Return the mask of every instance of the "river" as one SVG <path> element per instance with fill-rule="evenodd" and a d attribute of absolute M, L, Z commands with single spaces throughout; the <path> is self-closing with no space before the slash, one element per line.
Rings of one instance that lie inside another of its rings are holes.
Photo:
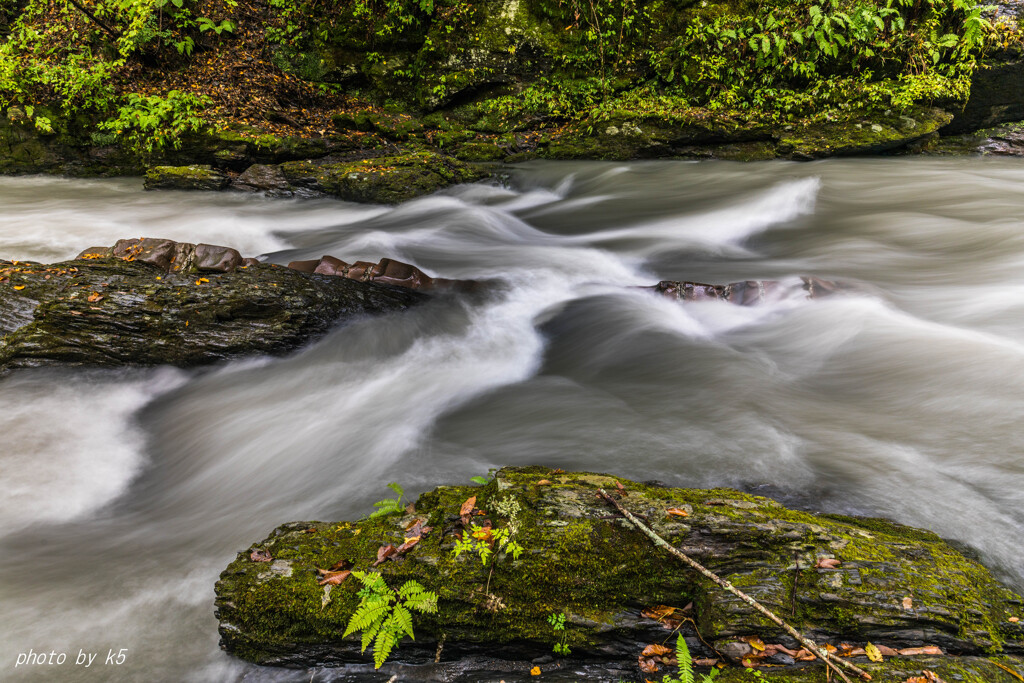
<path fill-rule="evenodd" d="M 504 283 L 495 297 L 435 302 L 410 312 L 355 322 L 285 358 L 252 358 L 209 369 L 21 370 L 0 378 L 0 679 L 52 681 L 296 681 L 341 679 L 341 673 L 262 670 L 232 659 L 218 649 L 212 584 L 234 555 L 285 521 L 362 517 L 396 480 L 412 495 L 442 483 L 462 483 L 497 466 L 533 464 L 607 472 L 687 486 L 731 485 L 810 509 L 884 516 L 967 543 L 1005 580 L 1024 589 L 1024 387 L 1024 166 L 1013 160 L 878 159 L 788 163 L 538 163 L 509 168 L 501 184 L 462 186 L 394 208 L 223 194 L 143 193 L 140 181 L 0 178 L 0 257 L 53 262 L 123 237 L 151 236 L 228 245 L 277 263 L 330 254 L 349 260 L 394 257 L 446 278 L 498 278 Z M 796 296 L 749 309 L 720 302 L 679 304 L 630 287 L 676 278 L 717 283 L 808 274 L 858 285 L 855 293 L 812 301 Z M 15 668 L 17 656 L 29 651 L 66 653 L 66 662 Z M 73 663 L 80 654 L 99 653 L 91 667 Z"/>

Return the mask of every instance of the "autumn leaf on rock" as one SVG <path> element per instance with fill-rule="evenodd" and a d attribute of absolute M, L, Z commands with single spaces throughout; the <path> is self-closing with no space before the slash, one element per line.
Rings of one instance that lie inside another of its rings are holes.
<path fill-rule="evenodd" d="M 648 644 L 641 653 L 644 657 L 659 656 L 669 654 L 673 651 L 665 646 L 657 644 Z"/>
<path fill-rule="evenodd" d="M 328 571 L 341 571 L 349 569 L 353 566 L 353 563 L 346 559 L 342 559 L 332 565 Z"/>
<path fill-rule="evenodd" d="M 692 663 L 695 666 L 716 666 L 720 661 L 716 658 L 699 658 L 693 660 Z"/>
<path fill-rule="evenodd" d="M 103 295 L 102 295 L 97 292 L 93 292 L 88 296 L 87 301 L 91 303 L 97 302 L 103 299 Z"/>
<path fill-rule="evenodd" d="M 763 652 L 765 649 L 765 645 L 763 641 L 759 638 L 755 636 L 745 636 L 740 639 L 750 645 L 753 649 L 759 652 Z"/>
<path fill-rule="evenodd" d="M 628 495 L 625 488 L 621 483 L 621 482 L 616 481 L 615 483 L 618 491 L 622 496 L 624 496 Z"/>
<path fill-rule="evenodd" d="M 657 662 L 653 659 L 648 657 L 640 656 L 638 658 L 638 665 L 642 672 L 647 673 L 656 673 L 659 669 Z"/>
<path fill-rule="evenodd" d="M 329 571 L 319 570 L 322 575 L 318 582 L 320 586 L 327 585 L 337 585 L 347 579 L 351 573 L 351 570 L 337 571 Z"/>
<path fill-rule="evenodd" d="M 686 510 L 679 508 L 669 508 L 666 512 L 669 516 L 686 517 L 690 514 Z"/>
<path fill-rule="evenodd" d="M 942 655 L 944 654 L 940 648 L 933 645 L 928 646 L 912 648 L 903 648 L 898 650 L 898 654 L 902 656 L 933 655 Z"/>
<path fill-rule="evenodd" d="M 406 552 L 416 545 L 420 540 L 421 536 L 414 536 L 405 538 L 403 543 L 396 549 L 396 554 L 401 554 Z"/>
<path fill-rule="evenodd" d="M 1014 616 L 1015 617 L 1011 617 L 1007 620 L 1011 623 L 1017 623 L 1021 620 L 1018 617 Z"/>
<path fill-rule="evenodd" d="M 539 666 L 534 666 L 530 671 L 530 675 L 533 676 L 537 676 L 541 675 L 541 670 Z"/>
<path fill-rule="evenodd" d="M 460 509 L 460 516 L 464 525 L 469 525 L 469 520 L 476 503 L 476 496 L 472 496 L 463 503 Z"/>
<path fill-rule="evenodd" d="M 385 546 L 381 546 L 378 550 L 376 563 L 375 561 L 372 566 L 377 566 L 386 560 L 397 552 L 397 548 L 391 544 Z"/>
<path fill-rule="evenodd" d="M 883 661 L 883 657 L 881 653 L 877 647 L 870 642 L 866 644 L 864 649 L 867 656 L 870 661 L 878 663 Z"/>
<path fill-rule="evenodd" d="M 647 608 L 642 611 L 642 616 L 660 621 L 672 615 L 676 610 L 676 608 L 664 605 L 659 605 L 651 608 Z"/>
<path fill-rule="evenodd" d="M 553 485 L 551 481 L 547 479 L 543 479 L 536 482 L 537 487 L 538 486 L 548 486 Z"/>
<path fill-rule="evenodd" d="M 905 596 L 902 601 L 902 608 L 908 611 L 913 609 L 913 601 L 911 596 Z"/>
<path fill-rule="evenodd" d="M 254 562 L 268 562 L 274 560 L 268 550 L 256 549 L 258 550 L 253 550 L 250 554 L 250 560 Z"/>
<path fill-rule="evenodd" d="M 821 557 L 817 561 L 814 568 L 823 569 L 835 569 L 839 567 L 842 563 L 838 559 Z"/>

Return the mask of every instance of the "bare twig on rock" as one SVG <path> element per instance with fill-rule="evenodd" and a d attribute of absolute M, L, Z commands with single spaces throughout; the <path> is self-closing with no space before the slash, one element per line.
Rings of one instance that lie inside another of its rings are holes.
<path fill-rule="evenodd" d="M 683 561 L 704 576 L 731 593 L 781 627 L 830 668 L 846 683 L 852 683 L 837 664 L 852 671 L 866 680 L 871 680 L 871 675 L 849 662 L 832 655 L 796 630 L 757 601 L 744 593 L 687 555 L 671 545 L 603 490 L 599 488 L 599 495 L 625 516 L 632 524 L 646 535 L 657 545 Z"/>

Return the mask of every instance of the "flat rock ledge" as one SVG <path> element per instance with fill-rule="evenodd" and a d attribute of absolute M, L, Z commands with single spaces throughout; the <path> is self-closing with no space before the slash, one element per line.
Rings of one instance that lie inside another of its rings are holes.
<path fill-rule="evenodd" d="M 262 192 L 269 196 L 331 196 L 353 202 L 383 204 L 398 204 L 439 190 L 455 184 L 474 182 L 487 177 L 489 173 L 477 167 L 447 156 L 427 151 L 416 151 L 407 153 L 349 160 L 327 157 L 316 159 L 289 161 L 278 164 L 253 164 L 232 179 L 228 174 L 209 166 L 158 166 L 146 170 L 145 189 L 198 190 L 215 191 L 229 189 L 247 192 Z"/>
<path fill-rule="evenodd" d="M 51 264 L 0 260 L 0 370 L 56 364 L 102 366 L 171 364 L 186 367 L 247 355 L 285 353 L 307 343 L 342 322 L 362 316 L 406 309 L 427 299 L 423 293 L 385 283 L 305 272 L 243 258 L 235 249 L 214 245 L 181 243 L 163 239 L 145 238 L 119 241 L 115 246 L 87 249 L 74 260 Z"/>
<path fill-rule="evenodd" d="M 880 682 L 901 682 L 928 669 L 947 681 L 998 683 L 1020 681 L 1005 668 L 1024 672 L 1024 633 L 1021 597 L 994 579 L 983 566 L 931 533 L 876 519 L 814 514 L 791 510 L 772 500 L 727 489 L 703 490 L 672 488 L 605 475 L 530 467 L 503 469 L 485 486 L 440 486 L 401 512 L 352 522 L 296 522 L 278 527 L 270 536 L 239 553 L 215 586 L 222 647 L 232 654 L 258 664 L 298 668 L 345 667 L 345 680 L 397 680 L 494 681 L 556 680 L 653 681 L 676 668 L 661 661 L 659 673 L 640 671 L 638 656 L 649 643 L 675 643 L 670 627 L 680 625 L 695 658 L 710 657 L 728 663 L 718 681 L 748 681 L 753 677 L 735 662 L 758 654 L 745 637 L 798 650 L 796 642 L 749 607 L 655 547 L 595 494 L 600 487 L 616 495 L 627 509 L 644 518 L 662 537 L 771 609 L 815 640 L 840 647 L 927 648 L 922 655 L 909 651 L 874 664 L 862 655 L 851 659 Z M 374 673 L 369 650 L 362 656 L 358 635 L 341 636 L 358 602 L 359 582 L 352 576 L 334 586 L 320 584 L 321 571 L 351 563 L 351 569 L 370 570 L 382 546 L 402 544 L 417 520 L 432 528 L 415 545 L 387 559 L 377 568 L 394 589 L 413 578 L 440 596 L 437 614 L 414 614 L 415 641 L 405 638 L 382 669 Z M 508 530 L 525 550 L 517 560 L 498 551 L 491 574 L 473 552 L 454 558 L 455 539 L 468 523 Z M 777 653 L 758 662 L 765 681 L 823 681 L 823 666 Z M 546 617 L 564 612 L 570 657 L 552 655 L 557 638 Z M 659 621 L 660 606 L 675 607 L 675 623 Z M 529 675 L 535 665 L 541 669 L 540 680 Z"/>

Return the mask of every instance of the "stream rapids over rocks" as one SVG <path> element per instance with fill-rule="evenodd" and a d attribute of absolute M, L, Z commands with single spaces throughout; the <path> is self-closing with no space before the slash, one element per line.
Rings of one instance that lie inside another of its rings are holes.
<path fill-rule="evenodd" d="M 397 258 L 440 278 L 499 280 L 488 296 L 444 297 L 417 308 L 349 323 L 285 358 L 249 358 L 202 369 L 21 369 L 0 377 L 0 602 L 3 606 L 0 679 L 52 681 L 183 680 L 226 681 L 377 680 L 343 670 L 262 670 L 219 651 L 212 584 L 234 554 L 285 521 L 363 517 L 397 480 L 412 497 L 441 483 L 463 483 L 495 466 L 534 464 L 602 472 L 690 487 L 729 486 L 776 498 L 790 507 L 887 517 L 968 545 L 1011 588 L 1024 590 L 1024 433 L 1017 427 L 1024 410 L 1024 169 L 1012 160 L 857 159 L 807 163 L 533 163 L 504 169 L 501 183 L 464 185 L 392 208 L 226 194 L 142 193 L 141 181 L 0 178 L 0 257 L 48 262 L 69 259 L 86 247 L 141 235 L 226 245 L 278 265 L 332 254 L 347 260 Z M 679 303 L 638 288 L 666 279 L 718 283 L 803 276 L 854 284 L 853 290 L 818 301 L 793 293 L 751 308 L 714 301 Z M 64 665 L 13 666 L 20 652 L 67 652 Z M 99 653 L 91 668 L 73 664 L 78 652 Z M 103 664 L 108 652 L 124 648 L 123 664 Z"/>

